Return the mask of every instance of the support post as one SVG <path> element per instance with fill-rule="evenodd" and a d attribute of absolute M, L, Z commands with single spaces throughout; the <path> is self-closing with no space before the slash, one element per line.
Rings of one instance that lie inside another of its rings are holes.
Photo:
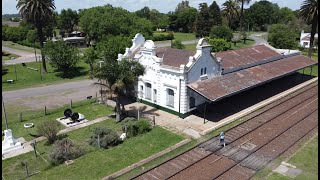
<path fill-rule="evenodd" d="M 100 135 L 98 133 L 98 144 L 99 150 L 101 148 L 100 143 Z"/>
<path fill-rule="evenodd" d="M 20 112 L 20 122 L 24 121 L 22 119 L 22 112 Z"/>
<path fill-rule="evenodd" d="M 27 161 L 22 162 L 24 163 L 26 171 L 26 177 L 29 177 L 29 169 L 28 171 Z"/>
<path fill-rule="evenodd" d="M 6 129 L 9 129 L 8 126 L 6 113 L 5 108 L 3 96 L 2 97 L 2 102 L 3 110 L 4 114 L 5 122 Z"/>
<path fill-rule="evenodd" d="M 72 99 L 70 99 L 70 109 L 72 109 Z"/>
<path fill-rule="evenodd" d="M 96 94 L 96 99 L 95 97 L 96 103 L 98 101 L 97 96 L 97 91 Z"/>
<path fill-rule="evenodd" d="M 45 115 L 47 115 L 47 109 L 45 105 Z"/>
<path fill-rule="evenodd" d="M 203 118 L 204 122 L 203 124 L 205 124 L 206 111 L 207 103 L 205 103 L 204 112 L 204 120 Z"/>
<path fill-rule="evenodd" d="M 155 114 L 153 117 L 153 125 L 155 128 Z"/>
<path fill-rule="evenodd" d="M 16 63 L 14 66 L 15 70 L 15 74 L 16 80 L 17 82 L 17 74 L 16 67 Z"/>
<path fill-rule="evenodd" d="M 42 72 L 41 67 L 42 69 L 41 65 L 41 61 L 39 61 L 40 63 L 39 62 L 40 68 L 39 66 L 40 78 L 42 82 Z"/>
<path fill-rule="evenodd" d="M 34 139 L 33 142 L 31 144 L 34 150 L 35 157 L 37 157 L 36 148 L 36 141 Z"/>
<path fill-rule="evenodd" d="M 311 69 L 310 72 L 310 76 L 312 76 L 312 70 L 313 66 L 311 66 L 310 69 Z"/>
<path fill-rule="evenodd" d="M 139 121 L 140 117 L 140 112 L 138 108 L 138 114 L 137 118 Z"/>

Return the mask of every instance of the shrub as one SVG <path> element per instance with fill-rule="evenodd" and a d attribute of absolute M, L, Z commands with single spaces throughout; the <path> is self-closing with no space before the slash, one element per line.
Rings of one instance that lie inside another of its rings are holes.
<path fill-rule="evenodd" d="M 50 153 L 49 157 L 51 164 L 56 165 L 62 164 L 64 162 L 68 160 L 76 159 L 84 154 L 84 150 L 79 147 L 80 146 L 75 146 L 71 140 L 66 138 L 55 142 L 53 149 L 54 150 Z"/>
<path fill-rule="evenodd" d="M 270 45 L 276 48 L 283 49 L 294 49 L 298 46 L 296 41 L 295 38 L 297 35 L 295 32 L 286 25 L 282 24 L 273 24 L 270 28 L 268 32 L 268 42 L 270 42 Z"/>
<path fill-rule="evenodd" d="M 162 33 L 153 35 L 153 36 L 152 40 L 155 41 L 161 41 L 168 40 L 172 40 L 174 39 L 174 35 L 173 32 L 170 32 L 166 33 Z"/>
<path fill-rule="evenodd" d="M 48 140 L 48 141 L 51 145 L 56 139 L 57 141 L 57 134 L 59 130 L 59 123 L 56 121 L 46 121 L 48 122 L 44 122 L 37 126 L 37 131 L 39 135 L 45 136 Z"/>
<path fill-rule="evenodd" d="M 233 34 L 231 29 L 226 26 L 213 26 L 210 33 L 210 38 L 212 39 L 217 38 L 224 39 L 229 42 L 232 40 Z"/>
<path fill-rule="evenodd" d="M 180 42 L 182 41 L 176 40 L 172 42 L 172 48 L 180 49 L 184 49 L 186 47 Z"/>
<path fill-rule="evenodd" d="M 89 143 L 90 145 L 98 147 L 98 137 L 99 135 L 100 143 L 100 147 L 107 149 L 108 147 L 115 146 L 121 143 L 122 141 L 117 133 L 113 130 L 108 128 L 104 128 L 98 127 L 99 128 L 95 128 L 93 134 L 90 139 Z"/>
<path fill-rule="evenodd" d="M 122 123 L 122 129 L 125 133 L 125 129 L 127 129 L 126 135 L 128 138 L 136 136 L 140 134 L 142 134 L 151 131 L 151 127 L 150 123 L 146 120 L 138 120 L 140 121 L 134 120 L 124 120 Z"/>
<path fill-rule="evenodd" d="M 213 52 L 217 52 L 224 51 L 231 49 L 231 43 L 230 43 L 223 39 L 208 39 L 208 43 L 213 46 L 211 51 Z"/>

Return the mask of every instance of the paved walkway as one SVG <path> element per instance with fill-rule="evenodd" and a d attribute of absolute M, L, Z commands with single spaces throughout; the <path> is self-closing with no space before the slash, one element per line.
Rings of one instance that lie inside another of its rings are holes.
<path fill-rule="evenodd" d="M 72 127 L 68 127 L 59 131 L 58 134 L 58 135 L 67 133 L 81 128 L 89 126 L 93 124 L 94 124 L 110 119 L 110 117 L 108 116 L 103 116 L 105 117 L 98 118 L 94 120 L 89 121 Z M 23 142 L 22 141 L 23 145 L 23 149 L 14 151 L 12 151 L 3 155 L 2 156 L 2 160 L 16 156 L 20 155 L 21 154 L 27 153 L 34 150 L 33 149 L 31 145 L 31 143 L 34 141 L 32 140 L 33 141 Z M 37 142 L 38 142 L 42 141 L 46 139 L 44 136 L 42 136 L 35 139 L 33 139 Z"/>
<path fill-rule="evenodd" d="M 267 41 L 261 37 L 263 36 L 261 35 L 267 35 L 267 33 L 254 33 L 256 34 L 252 34 L 248 37 L 254 40 L 255 41 L 255 45 L 263 44 L 267 43 Z"/>
<path fill-rule="evenodd" d="M 15 59 L 10 60 L 6 60 L 4 61 L 5 65 L 11 65 L 21 63 L 32 62 L 36 61 L 35 56 L 35 54 L 27 51 L 18 50 L 13 48 L 5 47 L 7 46 L 2 46 L 2 50 L 7 52 L 21 56 L 22 57 L 19 57 Z M 39 54 L 37 54 L 37 57 L 39 57 Z"/>

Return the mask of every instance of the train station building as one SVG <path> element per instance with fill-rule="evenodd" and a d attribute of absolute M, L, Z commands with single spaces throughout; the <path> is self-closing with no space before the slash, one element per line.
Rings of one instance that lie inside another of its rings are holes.
<path fill-rule="evenodd" d="M 172 113 L 184 118 L 197 109 L 205 107 L 204 105 L 212 103 L 263 84 L 291 74 L 301 69 L 318 64 L 307 57 L 300 55 L 300 51 L 277 49 L 267 44 L 262 44 L 240 49 L 216 53 L 211 52 L 212 46 L 203 38 L 198 41 L 195 52 L 184 50 L 168 48 L 157 48 L 153 41 L 145 39 L 139 32 L 132 40 L 132 46 L 126 49 L 125 54 L 118 54 L 118 62 L 125 58 L 140 62 L 146 69 L 145 74 L 139 77 L 136 89 L 137 97 L 144 103 L 152 106 Z"/>

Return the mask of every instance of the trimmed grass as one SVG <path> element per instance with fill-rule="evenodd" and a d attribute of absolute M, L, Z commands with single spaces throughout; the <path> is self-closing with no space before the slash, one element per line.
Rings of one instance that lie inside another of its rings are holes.
<path fill-rule="evenodd" d="M 261 172 L 257 173 L 257 175 L 253 178 L 256 179 L 261 179 L 262 177 L 266 177 L 267 174 L 269 174 L 266 179 L 269 180 L 284 180 L 295 179 L 302 180 L 306 179 L 311 180 L 315 179 L 314 180 L 318 179 L 318 135 L 304 147 L 299 150 L 298 151 L 288 162 L 289 163 L 295 166 L 303 172 L 297 176 L 298 177 L 293 178 L 286 176 L 284 176 L 278 173 L 272 172 L 272 170 L 267 168 L 266 168 Z M 283 159 L 281 156 L 280 160 L 276 159 L 279 165 Z"/>
<path fill-rule="evenodd" d="M 124 168 L 163 150 L 183 140 L 183 137 L 170 132 L 157 126 L 147 133 L 126 140 L 121 144 L 115 147 L 100 150 L 87 144 L 86 140 L 90 138 L 92 131 L 95 127 L 110 127 L 119 131 L 121 127 L 120 123 L 116 123 L 115 119 L 111 119 L 68 133 L 68 136 L 74 143 L 81 144 L 87 153 L 79 158 L 74 160 L 74 163 L 68 166 L 64 164 L 57 166 L 52 166 L 45 164 L 39 167 L 41 171 L 40 173 L 30 177 L 29 179 L 94 179 L 100 179 Z M 13 167 L 12 164 L 16 164 L 25 158 L 30 158 L 35 155 L 31 152 L 23 156 L 19 156 L 3 161 L 2 172 L 5 179 L 15 179 L 14 171 L 18 170 L 23 171 L 21 167 Z M 44 146 L 45 142 L 40 142 L 37 146 L 38 151 L 44 158 L 48 160 L 48 154 L 50 154 L 51 146 Z M 11 171 L 4 174 L 4 170 L 9 170 Z M 45 161 L 39 157 L 38 157 L 38 161 Z"/>
<path fill-rule="evenodd" d="M 235 47 L 233 43 L 231 45 L 231 50 L 239 49 L 242 48 L 249 47 L 255 44 L 255 41 L 251 39 L 247 39 L 245 44 L 244 44 L 242 39 L 238 44 L 237 42 Z M 185 46 L 185 50 L 187 50 L 191 51 L 196 52 L 196 45 L 198 44 L 190 44 L 188 45 L 183 45 Z"/>
<path fill-rule="evenodd" d="M 174 40 L 185 41 L 194 40 L 196 39 L 195 34 L 191 33 L 186 33 L 174 32 Z M 157 35 L 164 34 L 169 34 L 166 32 L 153 32 L 154 36 L 156 33 Z"/>
<path fill-rule="evenodd" d="M 312 73 L 311 75 L 314 76 L 318 76 L 318 65 L 314 65 L 316 66 L 312 67 Z M 310 67 L 308 69 L 307 67 L 304 71 L 302 70 L 298 71 L 302 74 L 310 75 L 310 74 L 311 72 L 311 67 Z M 312 59 L 315 61 L 318 61 L 318 53 L 312 53 L 311 58 Z M 308 52 L 306 51 L 302 51 L 302 55 L 307 56 L 308 56 Z"/>
<path fill-rule="evenodd" d="M 62 72 L 59 72 L 48 63 L 47 62 L 47 67 L 48 73 L 42 73 L 42 81 L 40 75 L 40 71 L 41 62 L 34 62 L 26 63 L 27 66 L 33 68 L 38 69 L 38 71 L 35 71 L 22 66 L 22 64 L 17 64 L 16 67 L 17 77 L 16 81 L 15 69 L 15 65 L 5 65 L 6 71 L 2 75 L 2 91 L 16 90 L 19 89 L 31 87 L 44 86 L 51 84 L 58 83 L 68 82 L 78 80 L 88 79 L 89 65 L 81 61 L 80 61 L 77 69 L 78 73 L 74 73 L 78 76 L 67 78 L 62 77 Z M 14 83 L 6 83 L 10 79 L 14 80 Z"/>
<path fill-rule="evenodd" d="M 21 57 L 15 54 L 10 53 L 5 51 L 1 51 L 5 54 L 2 56 L 2 60 L 8 60 L 15 59 L 19 57 Z"/>
<path fill-rule="evenodd" d="M 69 104 L 68 104 L 60 108 L 49 110 L 47 110 L 47 115 L 44 114 L 44 110 L 30 111 L 26 111 L 18 107 L 11 107 L 6 106 L 6 110 L 9 114 L 7 112 L 8 126 L 13 132 L 14 138 L 22 137 L 26 140 L 29 141 L 33 139 L 37 136 L 37 125 L 44 122 L 51 121 L 56 121 L 57 118 L 64 116 L 63 113 L 66 108 L 69 108 Z M 91 99 L 92 100 L 86 100 L 74 103 L 72 108 L 73 112 L 78 112 L 84 115 L 87 120 L 93 120 L 97 118 L 112 114 L 113 112 L 113 108 L 102 104 L 95 103 L 95 100 Z M 35 127 L 31 128 L 24 128 L 24 123 L 34 123 Z M 5 128 L 5 122 L 3 118 L 2 123 L 2 130 L 6 129 Z M 60 124 L 59 126 L 60 130 L 66 128 Z M 20 112 L 22 112 L 22 123 L 20 120 Z M 18 108 L 19 110 L 13 109 Z"/>
<path fill-rule="evenodd" d="M 15 49 L 29 52 L 34 53 L 34 48 L 25 46 L 15 43 L 11 41 L 2 41 L 2 46 L 4 46 Z M 36 48 L 37 55 L 38 53 L 39 55 L 41 51 L 39 51 L 41 50 Z"/>
<path fill-rule="evenodd" d="M 185 33 L 175 32 L 174 35 L 174 39 L 176 40 L 183 41 L 196 40 L 196 38 L 195 34 L 191 33 Z"/>

